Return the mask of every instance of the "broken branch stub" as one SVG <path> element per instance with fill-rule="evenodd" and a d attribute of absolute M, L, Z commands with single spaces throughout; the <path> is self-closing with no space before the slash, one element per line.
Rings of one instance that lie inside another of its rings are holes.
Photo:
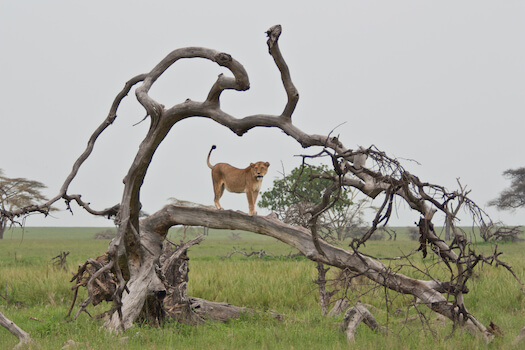
<path fill-rule="evenodd" d="M 363 322 L 371 329 L 374 331 L 378 331 L 383 332 L 386 330 L 384 327 L 380 326 L 368 309 L 364 305 L 359 302 L 355 306 L 348 309 L 345 314 L 343 320 L 343 329 L 349 342 L 355 342 L 355 334 L 360 323 Z"/>

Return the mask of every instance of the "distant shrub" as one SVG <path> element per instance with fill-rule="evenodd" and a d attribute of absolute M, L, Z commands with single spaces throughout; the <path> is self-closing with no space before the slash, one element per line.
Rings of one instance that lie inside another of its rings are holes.
<path fill-rule="evenodd" d="M 408 235 L 411 240 L 419 240 L 420 235 L 419 230 L 417 227 L 412 227 L 408 228 Z"/>
<path fill-rule="evenodd" d="M 368 231 L 371 228 L 364 226 L 352 226 L 354 227 L 347 228 L 344 237 L 345 239 L 349 238 L 354 239 L 359 239 L 365 235 Z M 385 230 L 382 228 L 378 228 L 372 235 L 369 239 L 372 240 L 383 240 L 385 237 Z"/>
<path fill-rule="evenodd" d="M 94 239 L 113 239 L 116 235 L 116 231 L 113 229 L 108 229 L 97 233 L 94 235 Z"/>

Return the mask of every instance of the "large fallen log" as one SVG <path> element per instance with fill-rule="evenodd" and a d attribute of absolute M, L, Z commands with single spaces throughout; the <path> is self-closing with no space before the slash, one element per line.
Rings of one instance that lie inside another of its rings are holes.
<path fill-rule="evenodd" d="M 352 251 L 339 248 L 319 239 L 317 248 L 310 232 L 305 228 L 286 224 L 280 221 L 275 215 L 261 216 L 251 216 L 238 211 L 219 210 L 202 207 L 188 207 L 173 205 L 168 205 L 142 221 L 142 227 L 151 232 L 156 232 L 161 236 L 167 228 L 177 225 L 200 226 L 205 225 L 210 228 L 248 231 L 268 236 L 273 237 L 297 249 L 309 259 L 342 269 L 347 269 L 364 276 L 384 287 L 400 293 L 413 295 L 429 308 L 455 322 L 461 321 L 463 325 L 473 332 L 477 330 L 488 336 L 486 328 L 471 315 L 466 314 L 446 298 L 454 287 L 448 282 L 443 282 L 436 279 L 426 280 L 415 279 L 394 271 L 379 261 L 361 254 L 357 251 Z"/>

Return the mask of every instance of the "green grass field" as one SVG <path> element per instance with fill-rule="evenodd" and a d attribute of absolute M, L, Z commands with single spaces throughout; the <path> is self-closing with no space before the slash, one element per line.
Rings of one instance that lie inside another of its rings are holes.
<path fill-rule="evenodd" d="M 211 231 L 201 244 L 190 249 L 190 270 L 188 294 L 214 301 L 227 302 L 261 311 L 226 323 L 210 322 L 202 326 L 190 326 L 168 321 L 161 329 L 145 325 L 137 325 L 123 334 L 110 334 L 103 329 L 101 320 L 91 319 L 85 312 L 75 321 L 65 318 L 73 296 L 69 280 L 80 264 L 105 252 L 109 239 L 95 240 L 94 235 L 108 228 L 29 228 L 6 232 L 0 243 L 0 311 L 30 334 L 36 342 L 35 349 L 60 349 L 70 339 L 76 343 L 73 349 L 106 349 L 114 347 L 124 347 L 128 349 L 168 349 L 179 348 L 204 349 L 348 349 L 347 339 L 337 326 L 343 316 L 332 319 L 321 315 L 317 287 L 313 282 L 317 277 L 315 264 L 303 257 L 295 258 L 283 257 L 296 251 L 292 248 L 271 238 L 243 232 L 237 236 L 229 231 Z M 413 298 L 386 291 L 361 279 L 346 292 L 353 304 L 358 300 L 371 306 L 370 310 L 381 324 L 389 327 L 388 335 L 377 334 L 360 324 L 353 349 L 516 349 L 511 343 L 525 324 L 525 301 L 518 282 L 502 267 L 480 267 L 469 285 L 471 293 L 464 295 L 469 309 L 485 326 L 492 321 L 502 328 L 504 335 L 487 346 L 481 338 L 458 330 L 452 334 L 452 323 L 439 317 L 423 306 L 413 308 Z M 418 243 L 408 239 L 406 230 L 397 228 L 398 236 L 396 241 L 373 241 L 366 244 L 365 252 L 380 257 L 391 257 L 409 253 L 418 247 Z M 525 242 L 500 244 L 501 258 L 513 266 L 520 279 L 525 280 Z M 436 262 L 431 254 L 425 259 L 416 253 L 411 260 L 417 266 L 433 268 L 435 274 L 446 276 L 448 271 L 431 266 Z M 4 329 L 0 327 L 0 349 L 10 349 L 19 341 Z M 244 249 L 248 252 L 263 250 L 272 256 L 246 258 L 239 254 L 226 258 L 235 249 Z M 51 259 L 65 251 L 69 252 L 65 271 L 54 266 Z M 263 311 L 274 311 L 290 316 L 283 321 L 277 321 Z M 177 242 L 183 238 L 183 232 L 172 230 L 169 235 L 170 239 Z M 109 305 L 100 305 L 89 309 L 91 316 L 103 312 Z M 479 251 L 489 252 L 491 246 L 478 240 L 476 247 Z M 402 268 L 402 272 L 419 278 L 418 273 Z M 194 237 L 198 232 L 186 232 L 186 240 Z M 77 299 L 77 304 L 87 296 L 85 292 Z M 384 260 L 384 264 L 398 264 L 393 261 Z"/>

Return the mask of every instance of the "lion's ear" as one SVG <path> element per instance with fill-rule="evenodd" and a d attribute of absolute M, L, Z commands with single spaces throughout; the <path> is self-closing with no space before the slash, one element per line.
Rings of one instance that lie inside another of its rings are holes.
<path fill-rule="evenodd" d="M 265 163 L 266 167 L 269 167 L 271 165 L 269 164 L 271 163 L 267 162 Z"/>
<path fill-rule="evenodd" d="M 256 165 L 253 163 L 251 163 L 250 166 L 252 168 Z"/>

